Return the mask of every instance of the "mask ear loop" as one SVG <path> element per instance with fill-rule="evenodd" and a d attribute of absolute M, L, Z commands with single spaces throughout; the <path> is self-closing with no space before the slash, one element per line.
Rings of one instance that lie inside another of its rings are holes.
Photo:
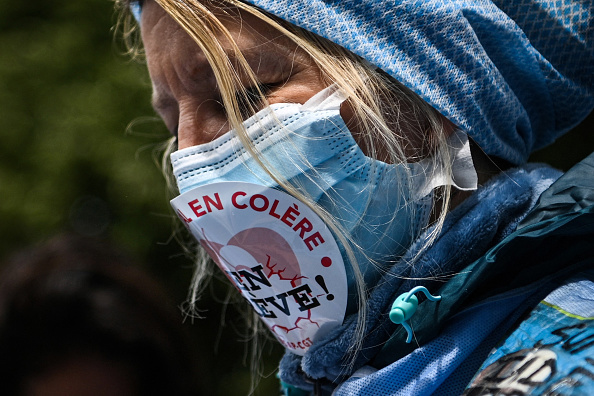
<path fill-rule="evenodd" d="M 349 97 L 335 84 L 333 84 L 316 94 L 301 106 L 301 110 L 305 111 L 328 110 L 339 110 L 341 104 Z"/>
<path fill-rule="evenodd" d="M 421 181 L 415 185 L 413 198 L 418 200 L 429 195 L 435 188 L 446 185 L 451 185 L 462 191 L 475 191 L 478 187 L 478 176 L 472 158 L 470 147 L 470 142 L 467 134 L 461 130 L 457 130 L 453 135 L 448 138 L 448 144 L 451 161 L 451 174 L 445 170 L 445 168 L 439 164 L 435 157 L 429 157 L 409 165 L 414 180 Z M 430 177 L 415 177 L 418 175 L 424 175 Z"/>
<path fill-rule="evenodd" d="M 432 301 L 437 301 L 441 300 L 441 296 L 434 296 L 430 294 L 426 287 L 422 286 L 418 286 L 405 293 L 401 294 L 393 303 L 389 316 L 391 321 L 396 324 L 401 324 L 407 332 L 406 344 L 411 342 L 413 333 L 410 325 L 407 321 L 413 316 L 417 309 L 418 305 L 418 298 L 413 294 L 420 291 L 424 293 L 427 298 Z"/>

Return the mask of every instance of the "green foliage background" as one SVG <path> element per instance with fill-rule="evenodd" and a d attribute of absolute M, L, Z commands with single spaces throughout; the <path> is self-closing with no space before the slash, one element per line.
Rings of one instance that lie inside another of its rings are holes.
<path fill-rule="evenodd" d="M 115 39 L 112 28 L 117 20 L 110 0 L 46 0 L 0 3 L 0 258 L 63 231 L 94 235 L 112 240 L 131 254 L 166 287 L 177 304 L 183 303 L 192 272 L 191 263 L 182 253 L 182 249 L 172 238 L 172 217 L 164 180 L 154 160 L 159 157 L 159 147 L 168 137 L 167 131 L 155 117 L 150 105 L 150 83 L 144 66 L 124 55 L 121 40 Z M 241 325 L 234 312 L 228 313 L 223 327 L 220 300 L 226 297 L 222 287 L 216 283 L 211 294 L 202 303 L 206 317 L 189 324 L 201 365 L 200 375 L 206 395 L 243 395 L 247 393 L 249 373 L 240 336 Z M 534 160 L 549 162 L 562 169 L 567 169 L 594 149 L 591 118 L 552 147 L 535 154 Z M 259 394 L 276 394 L 276 381 L 272 375 L 261 383 Z M 267 359 L 267 374 L 273 370 L 281 350 L 275 346 Z"/>
<path fill-rule="evenodd" d="M 173 220 L 164 179 L 157 164 L 163 142 L 170 136 L 150 107 L 150 85 L 145 66 L 125 55 L 122 40 L 112 31 L 117 19 L 111 0 L 47 0 L 18 2 L 0 1 L 0 259 L 64 231 L 95 236 L 113 241 L 144 265 L 168 290 L 176 304 L 183 305 L 192 273 L 192 264 L 172 238 Z M 241 324 L 236 312 L 229 311 L 223 320 L 220 301 L 225 298 L 226 288 L 216 282 L 212 290 L 200 304 L 206 318 L 186 322 L 194 339 L 200 366 L 200 377 L 205 395 L 245 395 L 249 386 L 249 369 L 245 363 Z M 259 394 L 266 395 L 276 394 L 277 380 L 272 375 L 260 383 Z M 273 357 L 268 357 L 267 374 L 273 370 L 278 360 L 279 348 L 275 348 Z"/>

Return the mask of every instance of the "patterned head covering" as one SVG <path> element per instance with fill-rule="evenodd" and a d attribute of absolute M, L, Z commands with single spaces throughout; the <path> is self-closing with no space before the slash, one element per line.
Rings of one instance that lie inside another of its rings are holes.
<path fill-rule="evenodd" d="M 333 41 L 376 65 L 407 86 L 474 138 L 487 153 L 517 164 L 525 162 L 531 152 L 549 144 L 587 116 L 594 106 L 594 0 L 291 0 L 245 0 L 280 18 Z"/>
<path fill-rule="evenodd" d="M 265 10 L 282 19 L 333 41 L 377 66 L 411 89 L 470 135 L 488 154 L 502 158 L 516 164 L 524 163 L 532 152 L 551 143 L 586 117 L 594 106 L 594 0 L 303 0 L 243 0 Z M 131 8 L 138 20 L 140 13 L 139 2 L 133 2 Z"/>

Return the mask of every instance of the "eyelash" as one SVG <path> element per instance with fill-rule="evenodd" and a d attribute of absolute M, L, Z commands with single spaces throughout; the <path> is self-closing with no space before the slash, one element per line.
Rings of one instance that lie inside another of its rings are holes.
<path fill-rule="evenodd" d="M 236 98 L 240 112 L 241 116 L 244 118 L 248 118 L 254 113 L 254 109 L 259 110 L 262 106 L 262 99 L 258 90 L 265 96 L 269 94 L 275 86 L 274 84 L 259 84 L 256 86 L 247 87 L 245 91 L 245 95 L 239 92 L 236 93 Z"/>
<path fill-rule="evenodd" d="M 275 88 L 276 84 L 265 84 L 261 83 L 256 86 L 252 86 L 245 89 L 247 95 L 243 95 L 239 92 L 236 93 L 236 98 L 241 116 L 246 119 L 250 117 L 254 114 L 254 110 L 260 110 L 262 106 L 262 99 L 258 91 L 258 88 L 265 98 Z M 172 134 L 177 140 L 178 136 L 178 124 L 173 129 Z M 221 106 L 223 107 L 221 101 Z"/>

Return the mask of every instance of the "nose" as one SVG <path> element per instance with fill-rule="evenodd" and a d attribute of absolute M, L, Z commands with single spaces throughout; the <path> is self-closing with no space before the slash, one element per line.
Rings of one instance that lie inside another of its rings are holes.
<path fill-rule="evenodd" d="M 178 148 L 181 149 L 207 143 L 228 132 L 229 128 L 229 124 L 221 104 L 217 101 L 213 99 L 206 100 L 198 103 L 190 98 L 186 100 L 179 101 L 179 116 L 177 132 L 178 134 Z"/>

